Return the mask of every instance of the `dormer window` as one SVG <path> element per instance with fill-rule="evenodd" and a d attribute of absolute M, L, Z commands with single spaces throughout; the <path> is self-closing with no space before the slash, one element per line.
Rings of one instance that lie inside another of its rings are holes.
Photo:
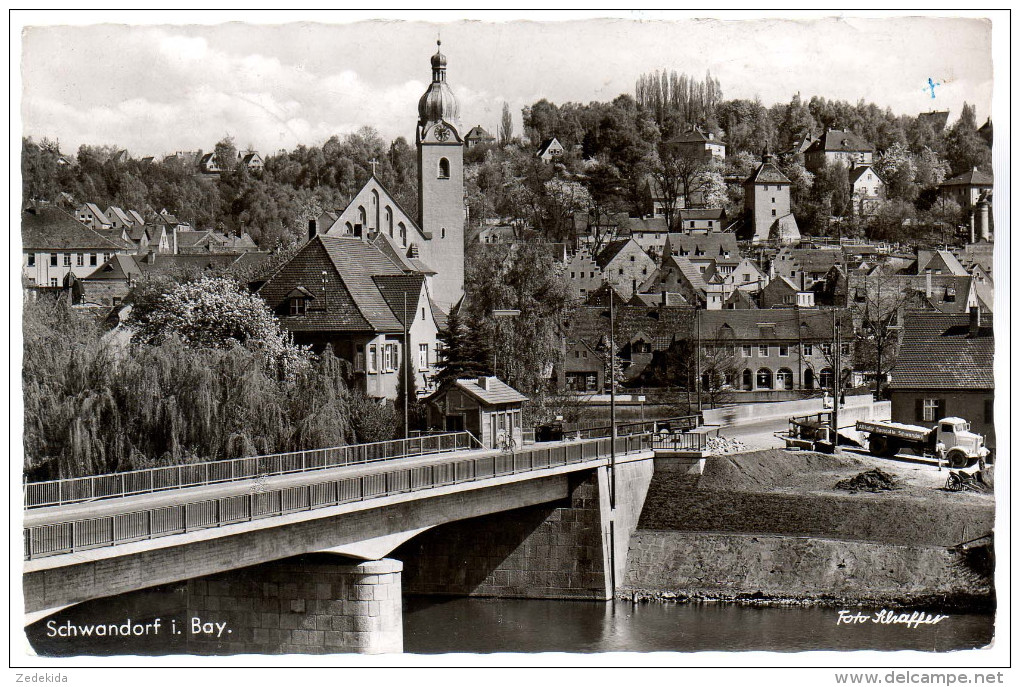
<path fill-rule="evenodd" d="M 288 314 L 292 316 L 296 316 L 305 315 L 308 310 L 309 301 L 314 300 L 314 296 L 306 289 L 300 285 L 286 295 Z"/>

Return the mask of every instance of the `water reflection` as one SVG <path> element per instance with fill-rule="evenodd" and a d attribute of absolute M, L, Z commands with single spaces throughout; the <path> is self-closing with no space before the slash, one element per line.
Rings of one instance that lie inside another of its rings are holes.
<path fill-rule="evenodd" d="M 405 651 L 414 653 L 487 652 L 731 651 L 896 650 L 946 651 L 980 647 L 992 642 L 994 616 L 982 613 L 954 614 L 938 625 L 910 628 L 869 623 L 852 626 L 836 625 L 836 608 L 787 608 L 746 606 L 719 603 L 685 604 L 561 601 L 409 597 L 405 599 L 404 628 Z"/>

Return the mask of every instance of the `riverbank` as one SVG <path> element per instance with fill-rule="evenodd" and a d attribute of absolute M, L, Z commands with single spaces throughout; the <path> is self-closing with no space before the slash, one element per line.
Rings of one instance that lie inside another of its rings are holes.
<path fill-rule="evenodd" d="M 994 502 L 991 495 L 947 492 L 941 489 L 946 474 L 928 466 L 882 463 L 882 468 L 895 477 L 897 489 L 873 493 L 851 493 L 835 489 L 836 482 L 876 466 L 876 459 L 862 456 L 838 457 L 802 452 L 772 450 L 708 458 L 703 475 L 692 475 L 663 461 L 658 462 L 637 528 L 630 539 L 626 574 L 618 591 L 619 598 L 635 601 L 697 602 L 718 601 L 764 605 L 830 605 L 988 609 L 994 606 L 991 548 L 963 550 L 958 545 L 989 534 L 994 524 Z"/>

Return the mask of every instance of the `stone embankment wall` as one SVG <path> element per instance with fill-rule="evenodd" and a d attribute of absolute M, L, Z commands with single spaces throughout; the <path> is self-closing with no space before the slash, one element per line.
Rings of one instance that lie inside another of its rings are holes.
<path fill-rule="evenodd" d="M 992 504 L 955 499 L 946 494 L 921 495 L 890 492 L 879 494 L 849 494 L 831 491 L 838 473 L 862 469 L 853 459 L 779 451 L 710 458 L 703 476 L 692 475 L 664 460 L 657 460 L 637 529 L 631 536 L 626 569 L 618 595 L 638 597 L 799 600 L 890 603 L 954 597 L 959 599 L 991 597 L 991 579 L 966 561 L 967 556 L 951 547 L 990 534 L 995 523 Z"/>

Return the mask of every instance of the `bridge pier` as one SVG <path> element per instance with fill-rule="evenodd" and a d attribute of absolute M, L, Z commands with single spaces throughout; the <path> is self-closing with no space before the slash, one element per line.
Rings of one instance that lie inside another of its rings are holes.
<path fill-rule="evenodd" d="M 189 632 L 196 617 L 203 623 L 225 623 L 230 633 L 189 634 L 188 652 L 203 654 L 257 653 L 262 654 L 394 653 L 402 651 L 401 562 L 393 559 L 360 562 L 330 554 L 311 554 L 251 568 L 232 571 L 190 580 L 186 583 Z"/>

